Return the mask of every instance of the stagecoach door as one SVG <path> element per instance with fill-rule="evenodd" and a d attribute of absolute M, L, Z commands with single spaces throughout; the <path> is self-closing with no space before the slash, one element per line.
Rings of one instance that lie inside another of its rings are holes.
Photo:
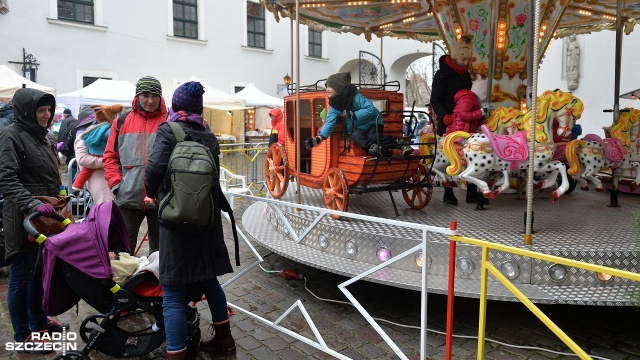
<path fill-rule="evenodd" d="M 319 115 L 326 106 L 326 102 L 323 97 L 322 99 L 300 99 L 300 119 L 295 120 L 295 102 L 291 101 L 286 103 L 287 132 L 290 139 L 294 139 L 294 146 L 288 146 L 287 155 L 294 161 L 289 161 L 289 165 L 292 169 L 296 167 L 296 147 L 299 148 L 300 158 L 300 172 L 309 174 L 311 170 L 312 157 L 311 156 L 311 150 L 307 150 L 304 145 L 304 141 L 313 136 L 317 136 L 319 130 L 322 125 L 323 121 Z M 296 127 L 299 123 L 300 129 L 300 138 L 295 144 Z"/>

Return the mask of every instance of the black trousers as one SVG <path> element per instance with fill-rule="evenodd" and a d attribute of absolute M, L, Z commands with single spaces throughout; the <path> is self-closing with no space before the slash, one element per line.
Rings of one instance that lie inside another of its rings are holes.
<path fill-rule="evenodd" d="M 398 145 L 397 141 L 398 137 L 389 135 L 383 135 L 383 125 L 374 125 L 366 130 L 362 130 L 355 127 L 352 132 L 352 140 L 366 151 L 369 152 L 371 145 L 376 144 L 383 146 L 387 146 Z"/>

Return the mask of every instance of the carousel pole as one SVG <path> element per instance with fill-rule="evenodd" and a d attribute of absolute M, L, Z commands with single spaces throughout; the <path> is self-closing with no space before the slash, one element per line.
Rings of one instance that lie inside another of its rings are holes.
<path fill-rule="evenodd" d="M 300 157 L 300 147 L 301 143 L 300 134 L 300 125 L 299 121 L 300 117 L 300 49 L 300 41 L 299 4 L 299 0 L 296 0 L 295 6 L 296 30 L 296 73 L 295 71 L 296 97 L 295 105 L 296 133 L 295 135 L 296 139 L 296 190 L 298 204 L 301 204 L 300 179 L 300 168 L 301 164 Z"/>
<path fill-rule="evenodd" d="M 490 27 L 491 31 L 491 38 L 489 42 L 489 60 L 488 58 L 489 64 L 487 79 L 486 98 L 484 103 L 487 107 L 491 104 L 492 82 L 494 75 L 493 73 L 495 64 L 495 45 L 497 34 L 497 13 L 498 15 L 496 0 L 491 2 L 490 23 L 492 27 Z"/>
<path fill-rule="evenodd" d="M 623 31 L 621 12 L 622 0 L 617 0 L 616 7 L 616 34 L 615 55 L 614 94 L 613 117 L 613 124 L 617 123 L 619 119 L 620 113 L 619 101 L 620 91 L 621 64 L 622 40 L 622 29 Z M 619 190 L 613 181 L 610 196 L 610 202 L 609 207 L 615 207 L 619 206 L 618 201 L 618 196 Z M 616 169 L 612 169 L 612 177 L 613 173 Z"/>
<path fill-rule="evenodd" d="M 533 191 L 535 156 L 535 134 L 536 124 L 537 102 L 537 96 L 532 96 L 531 103 L 531 112 L 532 112 L 530 128 L 529 151 L 529 165 L 527 175 L 527 205 L 526 222 L 524 240 L 524 245 L 532 245 L 533 202 Z M 531 94 L 537 94 L 537 86 L 540 52 L 536 45 L 532 54 L 532 74 L 531 72 L 532 81 Z M 537 44 L 538 40 L 538 36 L 540 29 L 540 0 L 535 0 L 533 22 L 534 20 L 534 30 L 530 37 L 532 43 Z"/>

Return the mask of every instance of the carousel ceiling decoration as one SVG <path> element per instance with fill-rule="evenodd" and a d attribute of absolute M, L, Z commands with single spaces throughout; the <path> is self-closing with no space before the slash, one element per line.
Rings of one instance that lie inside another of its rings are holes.
<path fill-rule="evenodd" d="M 485 78 L 491 73 L 493 77 L 492 100 L 499 102 L 506 100 L 517 103 L 519 95 L 518 89 L 527 77 L 527 60 L 529 56 L 526 44 L 529 34 L 530 7 L 528 0 L 371 0 L 354 1 L 333 0 L 298 0 L 299 22 L 319 31 L 348 32 L 364 36 L 369 42 L 373 35 L 412 39 L 424 42 L 443 40 L 448 47 L 464 34 L 473 34 L 472 75 L 477 74 Z M 537 49 L 542 60 L 545 51 L 553 39 L 605 30 L 615 30 L 617 0 L 541 0 L 540 5 L 540 30 Z M 278 21 L 284 17 L 295 18 L 296 0 L 260 0 L 262 5 L 272 13 Z M 633 30 L 636 20 L 640 20 L 640 1 L 625 0 L 622 5 L 621 14 L 624 32 L 628 34 Z M 489 55 L 492 50 L 494 55 L 494 64 L 490 66 Z"/>

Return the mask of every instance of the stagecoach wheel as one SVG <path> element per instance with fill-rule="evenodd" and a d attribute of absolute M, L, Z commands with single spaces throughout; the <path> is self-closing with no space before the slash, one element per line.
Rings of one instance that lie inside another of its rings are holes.
<path fill-rule="evenodd" d="M 433 190 L 432 183 L 432 174 L 420 163 L 415 173 L 407 181 L 407 183 L 414 184 L 421 184 L 425 186 L 401 190 L 405 201 L 412 209 L 422 209 L 428 204 L 431 198 Z"/>
<path fill-rule="evenodd" d="M 81 339 L 86 343 L 88 343 L 90 337 L 95 328 L 99 327 L 99 324 L 104 320 L 105 316 L 101 314 L 96 314 L 98 315 L 93 315 L 88 317 L 84 319 L 80 326 L 79 331 Z"/>
<path fill-rule="evenodd" d="M 55 357 L 54 360 L 74 360 L 78 359 L 85 360 L 90 360 L 89 356 L 79 351 L 69 350 L 71 351 L 65 351 L 65 354 L 60 354 Z"/>
<path fill-rule="evenodd" d="M 346 179 L 343 172 L 339 169 L 335 168 L 330 168 L 323 182 L 324 196 L 324 202 L 326 207 L 331 210 L 347 211 L 349 196 Z M 340 219 L 340 215 L 330 215 L 335 219 Z"/>
<path fill-rule="evenodd" d="M 277 199 L 283 196 L 287 189 L 289 182 L 289 169 L 287 157 L 283 146 L 277 143 L 271 145 L 267 151 L 264 170 L 265 170 L 265 179 L 268 190 L 273 197 Z"/>

